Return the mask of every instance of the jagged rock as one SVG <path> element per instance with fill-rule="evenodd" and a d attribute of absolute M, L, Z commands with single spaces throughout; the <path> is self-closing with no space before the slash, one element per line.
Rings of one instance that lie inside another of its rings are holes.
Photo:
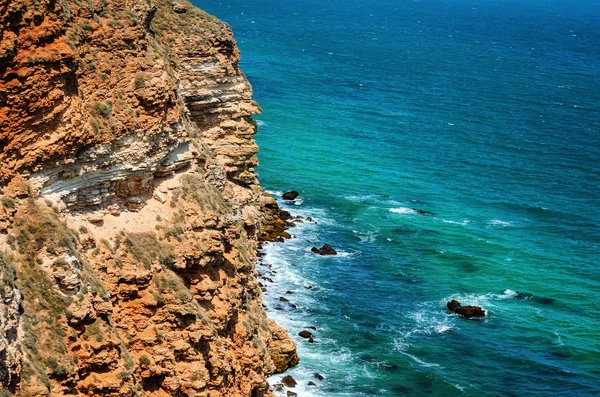
<path fill-rule="evenodd" d="M 299 395 L 296 393 L 291 391 L 287 391 L 287 397 L 296 397 Z"/>
<path fill-rule="evenodd" d="M 452 300 L 447 303 L 447 307 L 449 311 L 454 312 L 456 309 L 457 308 L 461 306 L 461 304 L 456 300 Z"/>
<path fill-rule="evenodd" d="M 185 2 L 172 4 L 170 0 L 128 0 L 126 14 L 118 1 L 65 3 L 0 0 L 0 19 L 3 31 L 0 41 L 0 59 L 4 72 L 0 77 L 0 136 L 0 192 L 17 200 L 14 211 L 0 210 L 0 228 L 10 234 L 17 228 L 27 235 L 27 262 L 18 256 L 13 271 L 21 289 L 0 285 L 5 309 L 0 311 L 0 389 L 8 383 L 16 386 L 17 395 L 44 396 L 75 392 L 84 395 L 129 396 L 137 390 L 158 395 L 269 395 L 267 377 L 299 363 L 296 345 L 285 329 L 266 319 L 255 274 L 256 250 L 260 241 L 284 240 L 292 219 L 260 188 L 253 168 L 257 166 L 256 123 L 250 118 L 261 110 L 253 100 L 251 87 L 239 68 L 239 53 L 230 27 Z M 17 338 L 21 314 L 31 320 L 26 331 L 40 337 L 37 346 L 27 346 Z M 56 259 L 70 255 L 81 259 L 80 266 L 52 267 Z M 186 17 L 173 15 L 185 9 Z"/>
<path fill-rule="evenodd" d="M 310 331 L 304 330 L 298 333 L 299 336 L 306 339 L 311 338 L 312 334 Z"/>
<path fill-rule="evenodd" d="M 293 388 L 294 387 L 298 384 L 297 383 L 293 377 L 289 375 L 287 375 L 283 377 L 281 381 L 287 387 Z"/>
<path fill-rule="evenodd" d="M 316 386 L 316 383 L 312 382 L 314 381 L 309 381 L 307 385 L 310 386 Z"/>
<path fill-rule="evenodd" d="M 289 368 L 298 364 L 299 360 L 296 350 L 296 344 L 289 336 L 286 329 L 277 325 L 273 320 L 268 320 L 269 327 L 272 332 L 272 342 L 268 345 L 270 355 L 276 368 L 276 373 L 282 372 Z"/>
<path fill-rule="evenodd" d="M 288 299 L 284 297 L 281 297 L 280 296 L 279 301 L 284 302 L 289 302 L 289 301 Z"/>
<path fill-rule="evenodd" d="M 299 193 L 297 191 L 293 190 L 291 191 L 289 191 L 283 194 L 282 197 L 285 200 L 295 200 L 299 195 Z"/>
<path fill-rule="evenodd" d="M 449 311 L 454 312 L 468 319 L 473 318 L 486 317 L 486 312 L 481 307 L 477 306 L 462 306 L 457 300 L 453 300 L 449 302 L 448 301 L 447 306 Z"/>
<path fill-rule="evenodd" d="M 325 256 L 330 255 L 336 255 L 337 251 L 334 249 L 328 244 L 324 244 L 321 248 L 313 247 L 311 249 L 312 252 L 321 255 Z"/>

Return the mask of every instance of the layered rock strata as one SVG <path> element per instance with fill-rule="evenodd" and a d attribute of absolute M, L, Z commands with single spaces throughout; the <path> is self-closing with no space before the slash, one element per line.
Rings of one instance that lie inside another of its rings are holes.
<path fill-rule="evenodd" d="M 239 53 L 229 27 L 186 2 L 178 2 L 176 10 L 169 1 L 125 0 L 0 0 L 0 189 L 0 384 L 3 395 L 28 396 L 95 395 L 112 396 L 263 396 L 271 394 L 266 377 L 298 363 L 295 345 L 285 330 L 265 316 L 255 269 L 256 251 L 261 240 L 280 239 L 286 224 L 275 201 L 263 192 L 256 179 L 256 125 L 250 117 L 261 110 L 253 100 L 251 88 L 238 66 Z"/>

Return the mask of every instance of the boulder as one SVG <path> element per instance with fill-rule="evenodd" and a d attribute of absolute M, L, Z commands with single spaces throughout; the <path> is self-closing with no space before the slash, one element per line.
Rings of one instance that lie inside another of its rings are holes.
<path fill-rule="evenodd" d="M 187 12 L 187 8 L 183 5 L 178 3 L 173 3 L 173 10 L 175 13 L 182 14 Z"/>
<path fill-rule="evenodd" d="M 468 319 L 471 318 L 478 318 L 486 316 L 485 310 L 478 306 L 462 306 L 457 300 L 453 300 L 447 303 L 447 307 L 450 312 L 456 313 Z"/>
<path fill-rule="evenodd" d="M 291 391 L 287 391 L 287 397 L 296 397 L 298 396 L 297 393 Z"/>
<path fill-rule="evenodd" d="M 453 300 L 447 303 L 447 307 L 449 311 L 454 312 L 456 308 L 460 307 L 461 305 L 457 300 Z"/>
<path fill-rule="evenodd" d="M 327 255 L 336 255 L 337 251 L 334 249 L 328 244 L 324 244 L 321 248 L 313 247 L 311 249 L 312 252 L 317 254 L 326 256 Z"/>
<path fill-rule="evenodd" d="M 312 382 L 314 381 L 309 381 L 308 384 L 308 386 L 316 386 L 316 383 Z"/>
<path fill-rule="evenodd" d="M 325 379 L 324 376 L 323 376 L 320 374 L 319 373 L 315 373 L 314 376 L 315 378 L 319 380 L 323 380 Z"/>
<path fill-rule="evenodd" d="M 468 319 L 468 318 L 479 317 L 485 317 L 486 313 L 485 312 L 481 307 L 477 306 L 461 306 L 455 310 L 455 313 L 459 314 Z"/>
<path fill-rule="evenodd" d="M 279 301 L 284 302 L 289 302 L 289 301 L 288 299 L 284 297 L 281 297 L 280 296 Z"/>
<path fill-rule="evenodd" d="M 286 387 L 290 387 L 291 388 L 296 386 L 297 384 L 297 383 L 293 377 L 289 375 L 284 376 L 281 381 Z"/>
<path fill-rule="evenodd" d="M 310 331 L 304 330 L 298 334 L 298 335 L 303 338 L 308 339 L 312 337 L 312 333 Z"/>
<path fill-rule="evenodd" d="M 295 200 L 299 195 L 299 193 L 297 191 L 293 190 L 291 191 L 289 191 L 283 194 L 282 197 L 285 200 Z"/>

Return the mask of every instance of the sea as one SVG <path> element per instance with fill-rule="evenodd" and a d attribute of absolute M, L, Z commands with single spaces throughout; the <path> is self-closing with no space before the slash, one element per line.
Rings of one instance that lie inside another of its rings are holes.
<path fill-rule="evenodd" d="M 300 365 L 269 380 L 274 384 L 290 374 L 299 384 L 282 390 L 308 396 L 600 396 L 600 0 L 194 0 L 197 6 L 231 24 L 242 53 L 241 66 L 264 113 L 257 115 L 260 183 L 293 215 L 313 218 L 290 229 L 292 240 L 267 245 L 258 268 L 266 288 L 264 299 L 268 315 L 287 328 L 298 344 Z M 447 312 L 446 303 L 452 299 L 487 310 L 486 318 L 468 320 Z M 339 253 L 335 256 L 317 256 L 310 249 L 328 243 Z M 293 203 L 280 200 L 281 193 L 293 189 L 301 194 Z M 313 343 L 297 335 L 302 329 L 312 332 Z"/>

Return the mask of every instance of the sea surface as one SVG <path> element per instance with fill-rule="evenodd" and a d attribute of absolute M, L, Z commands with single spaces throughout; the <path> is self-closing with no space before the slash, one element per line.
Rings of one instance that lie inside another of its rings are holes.
<path fill-rule="evenodd" d="M 266 277 L 264 298 L 270 316 L 288 328 L 300 347 L 301 364 L 288 372 L 300 383 L 293 391 L 302 396 L 600 396 L 600 1 L 582 0 L 318 0 L 207 0 L 194 3 L 232 25 L 242 53 L 242 67 L 264 112 L 257 116 L 261 184 L 276 196 L 295 188 L 302 196 L 294 203 L 281 203 L 294 214 L 316 219 L 290 229 L 295 239 L 267 246 L 259 271 Z M 451 299 L 482 306 L 489 313 L 485 320 L 466 320 L 446 312 L 445 303 Z M 327 242 L 340 252 L 336 257 L 320 257 L 309 250 Z M 315 343 L 309 343 L 296 334 L 312 325 Z"/>

